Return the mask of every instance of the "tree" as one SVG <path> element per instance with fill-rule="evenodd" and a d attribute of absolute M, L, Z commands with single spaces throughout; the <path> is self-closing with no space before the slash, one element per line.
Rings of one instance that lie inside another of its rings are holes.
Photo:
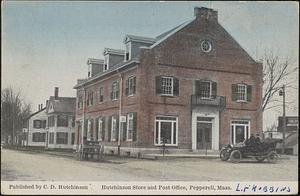
<path fill-rule="evenodd" d="M 14 145 L 14 139 L 18 132 L 22 131 L 22 120 L 30 114 L 30 108 L 31 108 L 30 104 L 25 103 L 25 102 L 20 90 L 15 90 L 11 87 L 9 87 L 2 90 L 1 91 L 1 138 L 5 138 L 5 142 L 8 143 L 9 139 L 8 140 L 9 136 L 11 138 L 10 142 Z"/>
<path fill-rule="evenodd" d="M 280 55 L 276 54 L 272 51 L 268 51 L 270 52 L 265 52 L 264 56 L 260 60 L 263 64 L 263 93 L 262 108 L 262 112 L 272 108 L 282 106 L 281 101 L 277 99 L 279 91 L 284 84 L 287 88 L 285 89 L 294 88 L 295 80 L 293 80 L 292 75 L 297 71 L 298 67 L 294 66 L 294 62 L 292 58 L 288 57 L 281 58 Z"/>

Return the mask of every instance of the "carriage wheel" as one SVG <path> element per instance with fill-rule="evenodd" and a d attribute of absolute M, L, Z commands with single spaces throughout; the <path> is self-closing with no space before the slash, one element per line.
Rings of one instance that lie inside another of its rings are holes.
<path fill-rule="evenodd" d="M 242 155 L 240 151 L 239 150 L 235 150 L 231 152 L 230 157 L 230 161 L 234 163 L 237 163 L 241 161 Z"/>
<path fill-rule="evenodd" d="M 220 155 L 220 159 L 223 161 L 227 161 L 229 159 L 230 155 L 228 151 L 226 150 L 221 150 Z"/>
<path fill-rule="evenodd" d="M 264 156 L 255 156 L 255 159 L 259 162 L 263 162 L 264 161 L 266 157 Z"/>
<path fill-rule="evenodd" d="M 267 156 L 268 162 L 271 163 L 275 163 L 278 159 L 278 154 L 274 151 L 270 151 Z"/>

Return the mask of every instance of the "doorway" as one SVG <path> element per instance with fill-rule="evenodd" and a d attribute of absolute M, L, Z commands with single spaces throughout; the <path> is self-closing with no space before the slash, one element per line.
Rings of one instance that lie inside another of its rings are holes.
<path fill-rule="evenodd" d="M 199 122 L 198 120 L 197 125 L 197 149 L 198 149 L 205 150 L 203 149 L 211 150 L 212 148 L 212 122 Z"/>

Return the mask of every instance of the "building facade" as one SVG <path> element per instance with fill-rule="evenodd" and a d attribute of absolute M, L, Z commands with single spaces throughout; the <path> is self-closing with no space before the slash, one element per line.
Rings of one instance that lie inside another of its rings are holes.
<path fill-rule="evenodd" d="M 124 40 L 124 50 L 104 49 L 104 60 L 97 59 L 97 63 L 88 61 L 89 70 L 99 70 L 89 74 L 87 79 L 79 80 L 75 87 L 77 91 L 76 116 L 76 144 L 80 145 L 84 140 L 95 140 L 104 144 L 107 153 L 135 154 L 160 151 L 163 144 L 171 151 L 184 151 L 219 150 L 223 145 L 242 142 L 253 133 L 262 134 L 262 112 L 260 107 L 262 100 L 262 64 L 253 60 L 247 53 L 218 22 L 218 15 L 215 10 L 204 8 L 194 8 L 194 18 L 154 38 L 127 35 Z"/>
<path fill-rule="evenodd" d="M 75 123 L 75 112 L 76 98 L 70 97 L 58 97 L 58 87 L 55 87 L 55 92 L 54 96 L 50 96 L 48 103 L 46 107 L 46 111 L 48 124 L 47 129 L 47 138 L 46 147 L 49 148 L 68 149 L 72 149 L 75 142 L 75 129 L 74 131 Z"/>

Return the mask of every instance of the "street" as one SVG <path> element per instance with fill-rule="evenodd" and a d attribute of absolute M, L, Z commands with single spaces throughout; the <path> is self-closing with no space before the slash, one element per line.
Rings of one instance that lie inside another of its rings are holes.
<path fill-rule="evenodd" d="M 96 162 L 78 161 L 74 159 L 45 154 L 16 151 L 5 149 L 1 149 L 1 180 L 8 181 L 104 181 L 184 181 L 298 181 L 298 169 L 297 156 L 286 160 L 281 159 L 275 164 L 271 164 L 266 162 L 260 163 L 251 160 L 247 160 L 237 164 L 226 162 L 216 159 L 183 158 L 172 160 L 150 160 L 130 158 L 124 158 L 104 156 L 105 162 Z"/>

